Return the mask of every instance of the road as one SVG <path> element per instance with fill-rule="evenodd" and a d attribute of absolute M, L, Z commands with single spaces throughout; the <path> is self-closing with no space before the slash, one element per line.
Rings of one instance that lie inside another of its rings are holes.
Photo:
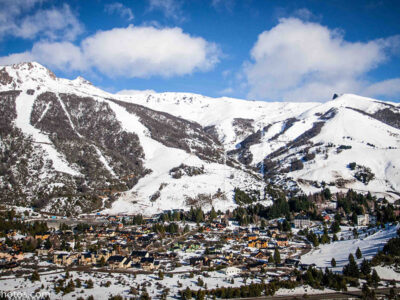
<path fill-rule="evenodd" d="M 266 296 L 250 298 L 237 298 L 235 299 L 248 300 L 295 300 L 304 299 L 317 300 L 322 299 L 326 300 L 335 299 L 361 299 L 362 291 L 353 291 L 351 292 L 343 292 L 331 293 L 311 294 L 306 296 L 302 295 L 278 296 L 279 295 L 273 296 Z M 375 289 L 376 296 L 388 296 L 390 292 L 390 288 L 382 288 L 378 289 Z M 400 293 L 400 288 L 394 288 L 396 295 Z"/>

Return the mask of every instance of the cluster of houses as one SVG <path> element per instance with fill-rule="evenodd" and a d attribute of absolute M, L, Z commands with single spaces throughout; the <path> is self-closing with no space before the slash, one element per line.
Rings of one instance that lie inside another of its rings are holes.
<path fill-rule="evenodd" d="M 148 251 L 133 251 L 128 255 L 124 255 L 118 254 L 116 250 L 111 251 L 103 250 L 96 252 L 74 253 L 63 253 L 53 254 L 52 262 L 57 265 L 68 266 L 74 265 L 87 266 L 106 266 L 110 269 L 127 269 L 133 267 L 139 268 L 145 271 L 152 271 L 159 268 L 159 263 Z"/>
<path fill-rule="evenodd" d="M 252 227 L 240 227 L 225 216 L 219 216 L 215 220 L 202 225 L 201 228 L 191 224 L 190 230 L 182 239 L 183 229 L 187 224 L 176 222 L 179 226 L 178 233 L 154 232 L 154 224 L 161 222 L 159 216 L 145 219 L 143 225 L 127 225 L 132 223 L 132 218 L 125 216 L 93 216 L 92 223 L 85 219 L 85 229 L 77 230 L 77 224 L 83 220 L 78 220 L 68 227 L 60 228 L 54 227 L 51 231 L 24 238 L 26 240 L 41 240 L 40 246 L 35 249 L 38 259 L 50 261 L 59 266 L 70 267 L 83 267 L 90 268 L 95 266 L 113 270 L 122 269 L 153 271 L 160 268 L 164 270 L 175 268 L 180 265 L 190 266 L 194 268 L 231 268 L 236 267 L 240 269 L 257 270 L 277 264 L 269 262 L 275 250 L 278 249 L 282 258 L 280 265 L 289 266 L 300 257 L 305 250 L 311 247 L 304 238 L 282 231 L 279 220 L 271 222 L 264 228 Z M 316 224 L 305 215 L 299 214 L 294 217 L 292 225 L 296 228 L 309 228 Z M 0 259 L 9 263 L 17 263 L 24 258 L 22 253 L 17 251 L 0 254 Z M 336 203 L 327 202 L 320 207 L 325 217 L 333 218 L 336 210 Z M 374 224 L 376 217 L 367 214 L 358 216 L 357 221 L 358 225 Z M 49 224 L 60 226 L 63 221 L 50 219 Z M 162 225 L 168 225 L 168 221 Z"/>
<path fill-rule="evenodd" d="M 56 251 L 52 249 L 37 248 L 38 255 L 51 257 L 53 264 L 64 266 L 98 266 L 110 269 L 140 269 L 146 271 L 155 271 L 162 265 L 163 270 L 168 265 L 174 264 L 189 265 L 193 267 L 226 267 L 252 265 L 259 260 L 268 260 L 275 248 L 279 248 L 283 255 L 291 255 L 302 249 L 305 245 L 301 246 L 297 245 L 290 246 L 290 241 L 287 235 L 279 231 L 278 226 L 272 226 L 267 229 L 240 227 L 234 230 L 229 230 L 218 221 L 215 225 L 209 225 L 210 230 L 203 229 L 202 232 L 195 232 L 185 237 L 185 240 L 174 240 L 172 234 L 167 241 L 173 240 L 161 251 L 151 245 L 159 240 L 158 235 L 147 231 L 147 226 L 133 226 L 129 229 L 97 230 L 90 228 L 83 234 L 85 240 L 89 241 L 95 237 L 96 243 L 103 241 L 104 248 L 92 251 L 78 251 L 74 249 L 67 251 Z M 148 237 L 147 242 L 151 243 L 145 247 L 138 246 L 141 237 Z M 225 240 L 227 244 L 220 244 L 213 246 L 216 240 Z M 50 235 L 42 238 L 50 238 Z M 237 249 L 233 252 L 231 248 Z M 226 245 L 231 245 L 227 249 Z"/>
<path fill-rule="evenodd" d="M 16 251 L 12 250 L 10 251 L 1 251 L 0 254 L 0 272 L 14 271 L 18 269 L 19 269 L 20 264 L 18 263 L 24 259 L 24 254 L 20 251 Z"/>
<path fill-rule="evenodd" d="M 322 216 L 324 221 L 328 222 L 333 220 L 334 216 L 337 212 L 337 201 L 326 201 L 315 204 L 318 211 Z M 357 216 L 357 226 L 361 226 L 376 225 L 377 219 L 376 215 L 372 214 L 362 214 Z M 295 228 L 308 228 L 313 224 L 308 216 L 301 214 L 297 214 L 294 219 L 293 224 Z M 395 210 L 394 212 L 396 216 L 400 214 L 400 199 L 394 203 Z"/>
<path fill-rule="evenodd" d="M 220 268 L 259 269 L 266 266 L 275 248 L 279 249 L 283 258 L 291 258 L 300 252 L 306 245 L 292 242 L 290 236 L 280 231 L 277 223 L 271 224 L 266 228 L 232 226 L 232 221 L 227 222 L 222 216 L 211 222 L 208 222 L 199 228 L 192 224 L 190 231 L 181 239 L 185 224 L 178 222 L 179 232 L 173 234 L 166 232 L 162 233 L 154 232 L 154 220 L 148 220 L 142 225 L 124 225 L 124 217 L 116 217 L 112 216 L 100 225 L 91 225 L 86 223 L 84 228 L 77 229 L 77 223 L 57 228 L 53 228 L 46 232 L 32 236 L 23 236 L 16 232 L 9 233 L 10 238 L 17 243 L 23 241 L 40 241 L 36 249 L 36 259 L 51 262 L 56 266 L 86 268 L 98 267 L 110 270 L 154 271 L 159 269 L 171 271 L 180 266 L 189 266 L 193 268 Z M 18 263 L 24 259 L 23 253 L 17 251 L 9 252 L 4 251 L 0 256 L 0 260 L 6 260 L 11 263 Z M 59 226 L 64 223 L 58 222 Z"/>
<path fill-rule="evenodd" d="M 310 247 L 305 242 L 291 240 L 287 234 L 280 231 L 276 225 L 272 225 L 265 229 L 241 227 L 231 231 L 227 230 L 222 234 L 218 233 L 210 234 L 203 237 L 204 244 L 207 244 L 207 239 L 213 239 L 213 236 L 218 235 L 225 241 L 210 248 L 206 248 L 203 253 L 202 251 L 196 252 L 197 255 L 191 257 L 189 262 L 192 267 L 199 268 L 209 267 L 224 268 L 228 273 L 237 268 L 243 271 L 261 271 L 263 268 L 280 266 L 281 267 L 287 266 L 288 259 L 298 259 L 298 256 L 304 249 Z M 278 264 L 269 260 L 273 256 L 275 249 L 278 249 L 283 259 Z"/>

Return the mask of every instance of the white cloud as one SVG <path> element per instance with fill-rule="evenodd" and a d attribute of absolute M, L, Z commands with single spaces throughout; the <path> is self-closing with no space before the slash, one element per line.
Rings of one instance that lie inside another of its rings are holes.
<path fill-rule="evenodd" d="M 64 40 L 74 40 L 78 35 L 82 33 L 83 29 L 81 24 L 72 12 L 69 6 L 65 4 L 62 8 L 55 8 L 37 11 L 34 15 L 28 16 L 21 21 L 14 31 L 14 35 L 20 37 L 28 39 L 32 39 L 40 34 L 43 38 L 43 36 L 53 40 L 60 38 Z"/>
<path fill-rule="evenodd" d="M 35 58 L 30 51 L 26 51 L 24 52 L 18 53 L 14 53 L 6 56 L 0 57 L 0 65 L 6 65 L 17 64 L 17 63 L 33 61 L 35 60 Z"/>
<path fill-rule="evenodd" d="M 25 14 L 35 8 L 36 4 L 45 1 L 25 0 L 18 0 L 12 3 L 8 0 L 6 0 L 1 2 L 0 9 L 0 38 L 8 35 L 26 39 L 33 39 L 40 35 L 42 37 L 53 40 L 59 39 L 68 40 L 74 40 L 83 30 L 83 26 L 79 21 L 71 10 L 69 5 L 65 4 L 61 7 L 55 8 L 35 10 L 33 14 L 27 15 Z"/>
<path fill-rule="evenodd" d="M 232 71 L 228 69 L 223 71 L 222 72 L 221 74 L 223 78 L 226 78 L 232 74 Z"/>
<path fill-rule="evenodd" d="M 128 90 L 124 89 L 124 90 L 119 91 L 115 94 L 120 95 L 129 95 L 146 94 L 153 94 L 157 92 L 151 89 L 141 90 Z"/>
<path fill-rule="evenodd" d="M 101 31 L 83 40 L 79 47 L 69 42 L 55 42 L 43 41 L 35 43 L 31 51 L 0 57 L 0 63 L 7 64 L 30 60 L 35 60 L 52 68 L 66 71 L 95 69 L 110 77 L 120 76 L 127 77 L 137 77 L 144 78 L 152 76 L 158 76 L 169 77 L 190 74 L 196 71 L 206 71 L 212 68 L 219 60 L 219 51 L 217 46 L 200 37 L 194 37 L 185 33 L 179 28 L 171 28 L 137 27 L 130 26 L 126 28 L 117 28 L 107 31 Z"/>
<path fill-rule="evenodd" d="M 362 93 L 363 95 L 373 97 L 395 97 L 400 98 L 400 78 L 392 78 L 394 79 L 390 79 L 375 83 L 367 87 Z"/>
<path fill-rule="evenodd" d="M 160 29 L 152 27 L 136 27 L 130 26 L 126 28 L 118 28 L 107 31 L 101 31 L 83 41 L 82 48 L 84 54 L 90 65 L 94 66 L 101 72 L 110 76 L 142 77 L 147 77 L 155 75 L 159 75 L 166 77 L 189 74 L 197 70 L 205 71 L 211 69 L 218 61 L 218 50 L 215 44 L 208 42 L 200 37 L 193 37 L 188 34 L 182 32 L 181 28 L 168 28 Z"/>
<path fill-rule="evenodd" d="M 48 67 L 52 69 L 56 69 L 66 71 L 70 71 L 77 70 L 81 71 L 87 69 L 88 66 L 86 65 L 84 56 L 79 47 L 69 42 L 39 42 L 35 43 L 32 49 L 32 55 L 36 61 L 45 62 Z"/>
<path fill-rule="evenodd" d="M 358 42 L 353 43 L 345 41 L 342 35 L 336 30 L 332 30 L 317 23 L 305 22 L 296 18 L 285 18 L 280 20 L 278 25 L 271 29 L 260 34 L 257 41 L 251 51 L 252 62 L 244 64 L 249 88 L 249 97 L 253 98 L 273 100 L 291 100 L 295 101 L 316 100 L 320 101 L 329 99 L 333 93 L 353 92 L 357 93 L 365 89 L 367 83 L 364 79 L 365 74 L 387 60 L 387 49 L 396 45 L 398 37 L 376 40 L 364 43 Z"/>
<path fill-rule="evenodd" d="M 296 9 L 292 14 L 293 17 L 299 18 L 306 21 L 315 20 L 321 20 L 322 17 L 319 14 L 318 16 L 316 15 L 308 9 L 306 8 L 299 8 L 301 9 Z"/>
<path fill-rule="evenodd" d="M 218 90 L 218 94 L 223 95 L 221 96 L 230 95 L 234 93 L 234 89 L 232 87 L 228 87 L 226 88 L 219 91 Z"/>
<path fill-rule="evenodd" d="M 122 17 L 128 19 L 126 20 L 131 21 L 135 18 L 131 9 L 125 6 L 121 3 L 117 2 L 114 3 L 112 3 L 105 6 L 105 11 L 109 13 L 110 14 L 114 14 L 114 13 L 118 14 Z"/>
<path fill-rule="evenodd" d="M 11 18 L 18 15 L 25 11 L 29 10 L 33 7 L 39 3 L 39 4 L 46 1 L 44 0 L 1 0 L 0 3 L 0 19 L 3 20 L 8 14 Z"/>
<path fill-rule="evenodd" d="M 149 10 L 151 11 L 155 10 L 159 10 L 168 18 L 173 19 L 177 21 L 183 21 L 186 19 L 183 15 L 182 8 L 181 9 L 182 3 L 180 0 L 148 0 L 149 2 Z"/>
<path fill-rule="evenodd" d="M 22 13 L 31 9 L 38 3 L 43 2 L 39 0 L 0 0 L 0 38 L 9 33 L 15 30 L 17 17 L 22 14 Z"/>
<path fill-rule="evenodd" d="M 236 0 L 212 0 L 211 3 L 211 4 L 214 8 L 218 10 L 223 8 L 224 9 L 228 10 L 228 11 L 232 12 L 233 9 L 235 5 Z"/>
<path fill-rule="evenodd" d="M 35 43 L 31 51 L 26 51 L 21 53 L 17 53 L 2 57 L 0 57 L 0 65 L 7 65 L 30 61 L 36 61 L 45 64 L 48 68 L 66 71 L 81 70 L 80 71 L 87 69 L 83 55 L 81 52 L 80 48 L 69 42 L 47 42 L 43 41 Z"/>

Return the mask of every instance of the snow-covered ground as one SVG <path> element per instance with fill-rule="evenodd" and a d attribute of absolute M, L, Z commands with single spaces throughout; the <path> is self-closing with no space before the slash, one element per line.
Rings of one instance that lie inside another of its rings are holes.
<path fill-rule="evenodd" d="M 302 296 L 306 294 L 309 295 L 317 294 L 330 293 L 337 293 L 337 291 L 331 289 L 325 288 L 324 290 L 316 289 L 313 288 L 309 286 L 300 286 L 293 289 L 281 289 L 277 291 L 275 295 L 277 296 L 296 295 Z M 359 290 L 359 289 L 351 287 L 350 288 L 349 286 L 348 291 L 354 291 Z"/>
<path fill-rule="evenodd" d="M 74 292 L 64 295 L 55 293 L 53 289 L 54 282 L 65 277 L 65 272 L 55 274 L 43 275 L 40 276 L 40 282 L 32 282 L 23 278 L 16 278 L 0 279 L 0 289 L 5 292 L 9 291 L 18 292 L 23 292 L 29 295 L 35 294 L 35 290 L 44 285 L 40 292 L 46 292 L 50 293 L 50 299 L 75 299 L 82 295 L 85 298 L 90 295 L 94 295 L 94 299 L 107 299 L 112 295 L 130 296 L 130 287 L 136 288 L 140 295 L 144 286 L 152 298 L 158 297 L 166 287 L 170 289 L 169 296 L 176 295 L 179 291 L 188 287 L 193 290 L 197 290 L 201 288 L 206 288 L 211 289 L 219 287 L 238 287 L 244 284 L 259 283 L 259 279 L 248 280 L 245 282 L 243 278 L 234 278 L 232 283 L 232 277 L 227 277 L 222 271 L 209 272 L 209 277 L 205 277 L 201 275 L 195 275 L 192 279 L 186 274 L 173 274 L 171 277 L 166 273 L 163 280 L 159 280 L 157 273 L 151 275 L 147 274 L 118 274 L 92 273 L 76 272 L 70 272 L 70 277 L 67 282 L 71 279 L 75 280 L 79 277 L 82 282 L 82 288 L 76 288 Z M 84 281 L 92 279 L 94 286 L 92 289 L 86 289 Z M 200 278 L 205 282 L 203 287 L 198 286 L 198 278 Z M 109 280 L 111 284 L 109 287 L 104 286 Z"/>
<path fill-rule="evenodd" d="M 397 230 L 399 226 L 393 225 L 386 229 L 382 229 L 371 235 L 364 238 L 355 239 L 333 242 L 329 244 L 321 245 L 307 254 L 301 257 L 301 263 L 310 264 L 315 264 L 319 267 L 323 268 L 327 267 L 331 267 L 331 262 L 332 258 L 335 258 L 337 265 L 337 269 L 339 270 L 348 263 L 348 257 L 351 252 L 354 256 L 358 246 L 364 256 L 357 262 L 361 262 L 362 258 L 370 259 L 384 246 L 389 239 L 397 236 Z"/>
<path fill-rule="evenodd" d="M 397 272 L 394 268 L 394 266 L 376 266 L 378 267 L 374 267 L 374 268 L 377 272 L 380 278 L 384 280 L 391 280 L 400 281 L 400 272 L 398 269 Z"/>

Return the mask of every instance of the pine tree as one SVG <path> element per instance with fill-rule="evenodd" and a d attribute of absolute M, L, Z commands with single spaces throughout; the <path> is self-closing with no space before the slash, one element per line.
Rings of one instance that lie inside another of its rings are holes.
<path fill-rule="evenodd" d="M 189 226 L 187 225 L 185 225 L 184 229 L 184 233 L 188 233 L 190 230 Z"/>
<path fill-rule="evenodd" d="M 164 274 L 160 269 L 158 273 L 159 280 L 163 280 L 164 278 Z"/>
<path fill-rule="evenodd" d="M 274 258 L 273 256 L 276 265 L 280 263 L 281 263 L 281 259 L 279 251 L 276 247 L 275 249 L 274 254 Z"/>
<path fill-rule="evenodd" d="M 204 214 L 200 207 L 196 209 L 195 216 L 196 220 L 195 218 L 196 223 L 199 223 L 204 221 Z"/>
<path fill-rule="evenodd" d="M 264 219 L 261 219 L 261 227 L 263 230 L 266 226 L 266 223 Z"/>
<path fill-rule="evenodd" d="M 47 238 L 44 245 L 45 247 L 45 249 L 51 249 L 52 248 L 52 244 L 50 240 L 48 239 Z"/>
<path fill-rule="evenodd" d="M 93 283 L 92 279 L 89 279 L 86 284 L 87 284 L 87 288 L 89 289 L 93 288 Z"/>
<path fill-rule="evenodd" d="M 326 233 L 324 233 L 321 238 L 321 244 L 325 244 L 330 243 L 330 238 L 328 234 Z"/>
<path fill-rule="evenodd" d="M 149 300 L 151 299 L 148 293 L 146 292 L 148 291 L 143 291 L 143 292 L 140 297 L 140 300 Z"/>
<path fill-rule="evenodd" d="M 313 286 L 314 282 L 314 279 L 311 267 L 306 271 L 305 278 L 305 282 L 311 286 Z"/>
<path fill-rule="evenodd" d="M 217 218 L 217 214 L 214 208 L 213 206 L 210 212 L 210 220 L 212 221 Z"/>
<path fill-rule="evenodd" d="M 371 291 L 368 286 L 364 283 L 362 289 L 362 293 L 363 299 L 371 299 L 369 298 L 371 295 Z"/>
<path fill-rule="evenodd" d="M 197 285 L 201 287 L 204 285 L 204 281 L 199 277 L 198 278 Z"/>
<path fill-rule="evenodd" d="M 274 260 L 273 256 L 269 256 L 268 261 L 268 263 L 272 263 L 271 264 L 275 263 Z"/>
<path fill-rule="evenodd" d="M 189 220 L 194 221 L 195 221 L 195 213 L 192 205 L 189 212 Z"/>
<path fill-rule="evenodd" d="M 361 273 L 366 276 L 370 274 L 371 270 L 371 267 L 369 262 L 365 259 L 364 259 L 361 264 L 360 269 Z"/>
<path fill-rule="evenodd" d="M 100 264 L 99 262 L 100 266 L 100 267 L 104 267 L 106 263 L 105 258 L 103 255 L 100 260 Z"/>
<path fill-rule="evenodd" d="M 396 298 L 396 293 L 393 288 L 390 288 L 389 297 L 389 299 L 396 299 L 395 296 Z"/>
<path fill-rule="evenodd" d="M 283 231 L 287 232 L 290 231 L 291 231 L 291 227 L 289 221 L 288 223 L 287 219 L 285 219 L 282 224 L 282 227 Z"/>
<path fill-rule="evenodd" d="M 77 288 L 81 288 L 81 282 L 80 278 L 78 278 L 75 280 L 75 284 Z"/>
<path fill-rule="evenodd" d="M 356 254 L 356 258 L 359 259 L 363 258 L 362 257 L 362 253 L 359 247 L 358 247 L 355 254 Z"/>
<path fill-rule="evenodd" d="M 378 275 L 376 270 L 374 269 L 372 273 L 372 281 L 375 287 L 377 287 L 380 281 L 380 279 L 379 275 Z"/>
<path fill-rule="evenodd" d="M 357 278 L 359 277 L 359 270 L 356 262 L 355 261 L 353 254 L 350 253 L 349 258 L 349 262 L 343 269 L 343 274 L 349 276 Z"/>
<path fill-rule="evenodd" d="M 187 287 L 184 292 L 183 295 L 185 300 L 191 299 L 192 297 L 192 293 L 189 287 Z"/>
<path fill-rule="evenodd" d="M 334 267 L 336 267 L 336 261 L 333 257 L 331 261 L 331 266 Z"/>
<path fill-rule="evenodd" d="M 341 230 L 339 221 L 336 221 L 332 223 L 331 227 L 331 231 L 336 234 L 337 233 Z"/>
<path fill-rule="evenodd" d="M 197 293 L 196 300 L 204 300 L 205 298 L 205 291 L 203 290 L 199 290 Z"/>
<path fill-rule="evenodd" d="M 130 290 L 130 294 L 135 295 L 139 294 L 138 293 L 137 289 L 135 287 L 131 287 Z"/>
<path fill-rule="evenodd" d="M 38 272 L 36 271 L 34 271 L 31 276 L 31 278 L 30 278 L 32 282 L 36 281 L 40 281 L 40 277 Z"/>

